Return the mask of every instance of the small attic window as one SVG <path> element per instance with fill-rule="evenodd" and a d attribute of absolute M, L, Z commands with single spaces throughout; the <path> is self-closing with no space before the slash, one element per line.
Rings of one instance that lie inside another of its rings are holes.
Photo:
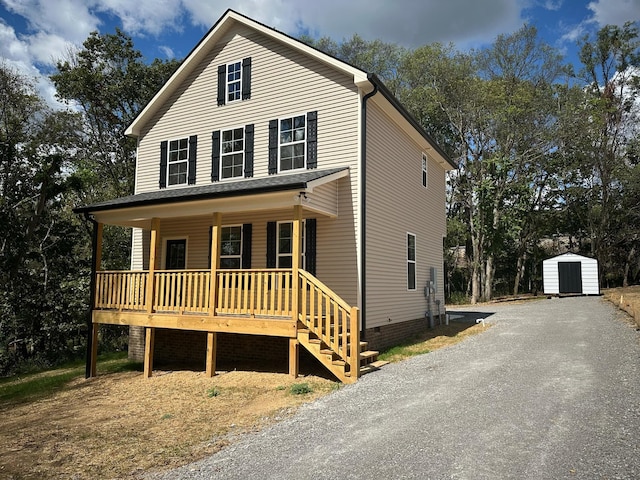
<path fill-rule="evenodd" d="M 220 65 L 218 67 L 217 102 L 219 106 L 242 100 L 246 100 L 251 98 L 251 57 L 247 57 L 242 60 Z"/>
<path fill-rule="evenodd" d="M 240 100 L 241 96 L 241 62 L 237 62 L 228 64 L 227 66 L 226 81 L 226 101 L 229 102 Z"/>

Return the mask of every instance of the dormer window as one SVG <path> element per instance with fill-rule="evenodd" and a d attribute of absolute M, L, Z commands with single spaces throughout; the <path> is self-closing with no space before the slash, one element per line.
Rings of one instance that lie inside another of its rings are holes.
<path fill-rule="evenodd" d="M 240 61 L 236 61 L 218 66 L 218 76 L 217 99 L 218 106 L 242 100 L 248 100 L 251 96 L 251 56 Z"/>

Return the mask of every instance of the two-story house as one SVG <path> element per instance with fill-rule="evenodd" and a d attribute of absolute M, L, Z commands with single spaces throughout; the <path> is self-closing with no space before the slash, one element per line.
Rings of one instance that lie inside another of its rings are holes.
<path fill-rule="evenodd" d="M 292 375 L 297 375 L 300 345 L 345 382 L 356 381 L 362 365 L 375 358 L 375 352 L 365 349 L 389 346 L 429 326 L 427 315 L 444 314 L 442 266 L 445 229 L 445 171 L 455 165 L 376 77 L 229 9 L 210 30 L 125 132 L 138 140 L 135 195 L 77 208 L 95 223 L 95 271 L 92 284 L 92 331 L 88 374 L 94 374 L 99 324 L 130 325 L 130 354 L 144 357 L 146 375 L 151 375 L 154 356 L 181 360 L 197 355 L 213 376 L 218 358 L 284 359 Z M 104 224 L 133 227 L 131 271 L 104 271 L 100 269 L 101 231 Z"/>

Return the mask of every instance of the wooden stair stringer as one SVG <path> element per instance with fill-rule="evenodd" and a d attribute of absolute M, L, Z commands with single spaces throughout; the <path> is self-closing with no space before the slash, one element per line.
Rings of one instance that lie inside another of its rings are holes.
<path fill-rule="evenodd" d="M 337 354 L 331 350 L 327 344 L 315 337 L 315 335 L 306 328 L 298 329 L 297 338 L 300 344 L 316 358 L 323 365 L 343 383 L 353 383 L 358 380 L 348 375 L 347 364 L 344 360 L 340 359 Z"/>

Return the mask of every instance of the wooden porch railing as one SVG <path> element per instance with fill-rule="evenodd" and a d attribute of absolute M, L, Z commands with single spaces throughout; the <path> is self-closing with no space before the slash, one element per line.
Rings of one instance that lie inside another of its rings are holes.
<path fill-rule="evenodd" d="M 210 306 L 210 293 L 211 272 L 207 270 L 163 270 L 154 272 L 155 285 L 154 296 L 154 310 L 158 312 L 186 312 L 203 313 L 208 311 Z"/>
<path fill-rule="evenodd" d="M 302 292 L 300 305 L 299 320 L 345 362 L 349 364 L 350 370 L 355 377 L 359 377 L 360 353 L 359 320 L 359 309 L 348 305 L 344 300 L 314 276 L 303 270 L 299 270 L 301 285 L 300 291 Z"/>
<path fill-rule="evenodd" d="M 217 299 L 214 310 L 218 314 L 227 314 L 292 317 L 292 271 L 288 269 L 254 270 L 222 270 L 217 272 Z M 153 308 L 155 312 L 174 312 L 205 313 L 210 311 L 210 302 L 211 274 L 210 270 L 162 270 L 154 272 L 154 285 Z M 96 309 L 135 310 L 146 311 L 146 291 L 149 287 L 149 272 L 137 271 L 99 271 L 96 275 Z"/>
<path fill-rule="evenodd" d="M 146 310 L 146 305 L 145 297 L 148 283 L 149 273 L 144 271 L 98 271 L 96 274 L 96 284 L 95 307 L 97 309 L 138 310 Z"/>
<path fill-rule="evenodd" d="M 221 270 L 217 272 L 217 293 L 216 314 L 243 314 L 265 316 L 275 316 L 292 317 L 291 309 L 292 281 L 292 271 L 288 269 L 279 269 L 253 270 Z"/>

